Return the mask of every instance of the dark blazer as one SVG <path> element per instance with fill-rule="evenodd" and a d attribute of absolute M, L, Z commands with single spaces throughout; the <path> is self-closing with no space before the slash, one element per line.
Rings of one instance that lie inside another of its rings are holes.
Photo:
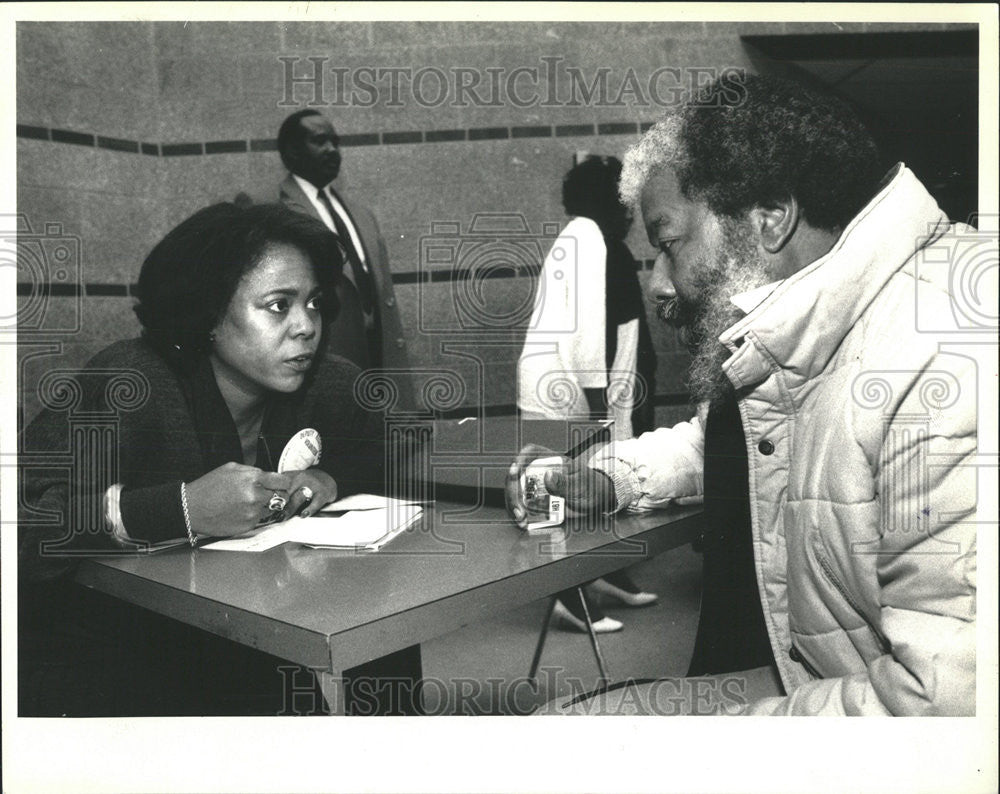
<path fill-rule="evenodd" d="M 91 547 L 111 544 L 102 524 L 100 506 L 108 484 L 123 483 L 120 504 L 123 523 L 131 538 L 155 542 L 187 536 L 179 487 L 228 462 L 243 460 L 237 429 L 220 394 L 207 358 L 192 372 L 182 373 L 172 368 L 145 341 L 138 339 L 116 342 L 98 354 L 59 391 L 53 388 L 46 407 L 24 432 L 21 474 L 24 507 L 19 525 L 19 554 L 22 578 L 49 579 L 68 568 L 72 558 L 39 556 L 39 542 L 75 536 L 67 551 L 84 543 Z M 353 384 L 360 371 L 344 359 L 330 355 L 322 357 L 309 382 L 293 394 L 272 396 L 263 419 L 257 466 L 274 472 L 286 442 L 304 426 L 319 431 L 323 447 L 319 466 L 336 478 L 340 495 L 367 491 L 384 492 L 384 425 L 381 414 L 359 408 L 353 396 Z M 44 469 L 36 461 L 47 455 L 63 455 L 73 463 Z M 81 437 L 87 439 L 87 449 L 71 450 Z"/>
<path fill-rule="evenodd" d="M 380 341 L 381 363 L 369 359 L 368 364 L 388 369 L 407 370 L 409 365 L 407 342 L 395 297 L 387 250 L 376 219 L 369 209 L 337 192 L 338 197 L 353 221 L 364 248 L 364 253 L 372 273 L 376 295 L 376 313 L 377 337 Z M 359 364 L 356 350 L 357 338 L 357 324 L 361 309 L 356 292 L 345 279 L 345 285 L 338 294 L 342 301 L 342 315 L 335 323 L 330 342 L 332 350 Z M 313 204 L 290 173 L 281 184 L 279 192 L 280 202 L 295 210 L 321 220 Z"/>

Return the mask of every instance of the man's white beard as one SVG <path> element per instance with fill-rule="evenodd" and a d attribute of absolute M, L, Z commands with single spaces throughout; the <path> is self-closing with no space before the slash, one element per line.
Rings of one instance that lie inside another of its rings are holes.
<path fill-rule="evenodd" d="M 743 223 L 722 218 L 723 242 L 718 250 L 695 265 L 697 296 L 696 302 L 674 307 L 674 316 L 683 320 L 682 338 L 692 351 L 692 360 L 688 377 L 689 392 L 695 405 L 704 402 L 716 403 L 731 393 L 733 388 L 721 367 L 731 354 L 718 340 L 720 335 L 746 314 L 729 301 L 734 296 L 766 284 L 771 280 L 751 234 Z M 667 320 L 665 307 L 661 304 L 658 312 L 661 318 Z"/>

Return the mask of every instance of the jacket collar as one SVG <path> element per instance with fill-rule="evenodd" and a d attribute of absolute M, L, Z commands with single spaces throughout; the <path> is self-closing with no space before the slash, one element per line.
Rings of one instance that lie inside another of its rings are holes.
<path fill-rule="evenodd" d="M 823 371 L 852 327 L 893 275 L 918 251 L 947 230 L 948 219 L 914 174 L 900 162 L 886 185 L 854 218 L 829 252 L 779 284 L 754 310 L 719 336 L 721 342 L 734 353 L 722 367 L 737 389 L 758 384 L 779 367 L 804 380 Z"/>

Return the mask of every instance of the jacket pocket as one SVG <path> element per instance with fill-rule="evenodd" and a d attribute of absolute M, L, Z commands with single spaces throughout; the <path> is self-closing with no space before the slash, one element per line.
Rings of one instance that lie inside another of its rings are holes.
<path fill-rule="evenodd" d="M 801 664 L 810 676 L 815 679 L 820 679 L 824 677 L 819 672 L 804 656 L 798 648 L 793 643 L 788 652 L 789 658 L 793 661 Z"/>
<path fill-rule="evenodd" d="M 859 605 L 857 601 L 836 575 L 831 564 L 825 557 L 817 556 L 818 561 L 823 575 L 867 626 L 883 654 L 890 652 L 891 645 L 886 637 L 876 626 Z"/>

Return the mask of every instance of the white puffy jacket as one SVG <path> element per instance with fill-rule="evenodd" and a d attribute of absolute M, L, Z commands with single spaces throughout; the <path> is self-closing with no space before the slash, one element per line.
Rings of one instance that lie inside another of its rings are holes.
<path fill-rule="evenodd" d="M 971 714 L 975 712 L 976 528 L 976 403 L 978 374 L 975 359 L 940 349 L 941 330 L 958 329 L 968 319 L 951 293 L 963 267 L 996 267 L 996 244 L 970 227 L 950 223 L 912 173 L 900 165 L 890 183 L 859 213 L 827 254 L 788 279 L 720 339 L 733 352 L 723 368 L 737 390 L 748 454 L 753 541 L 760 595 L 772 648 L 787 696 L 751 703 L 749 713 L 798 714 Z M 591 463 L 613 477 L 620 506 L 651 507 L 701 494 L 702 426 L 698 419 L 620 443 Z"/>

